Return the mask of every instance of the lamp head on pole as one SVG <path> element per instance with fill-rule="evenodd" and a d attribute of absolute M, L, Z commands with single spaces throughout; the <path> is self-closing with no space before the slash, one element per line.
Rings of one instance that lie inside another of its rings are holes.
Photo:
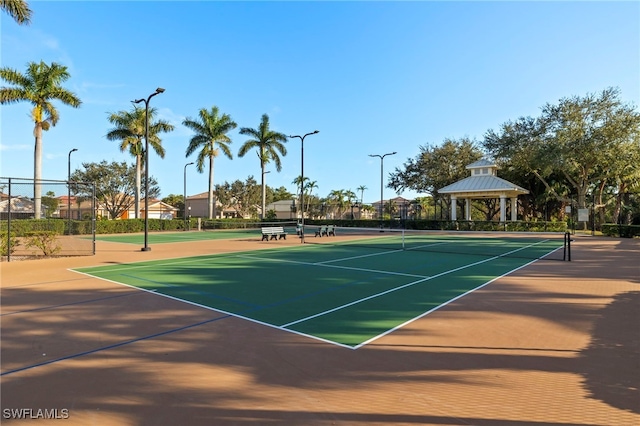
<path fill-rule="evenodd" d="M 156 93 L 162 93 L 166 90 L 163 88 L 158 87 L 156 90 Z"/>
<path fill-rule="evenodd" d="M 78 151 L 78 149 L 74 148 L 69 152 L 70 155 L 73 151 L 74 152 Z"/>

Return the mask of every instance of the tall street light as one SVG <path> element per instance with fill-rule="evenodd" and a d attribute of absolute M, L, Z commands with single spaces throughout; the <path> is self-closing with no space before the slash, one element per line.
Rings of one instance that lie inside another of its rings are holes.
<path fill-rule="evenodd" d="M 145 106 L 145 208 L 144 231 L 144 246 L 140 251 L 150 251 L 151 249 L 148 245 L 148 220 L 149 212 L 148 208 L 149 188 L 149 148 L 148 137 L 149 119 L 148 114 L 149 108 L 148 108 L 150 100 L 152 97 L 165 91 L 163 88 L 157 88 L 155 92 L 150 95 L 147 99 L 137 99 L 132 102 L 137 103 L 144 102 Z"/>
<path fill-rule="evenodd" d="M 380 158 L 380 168 L 381 172 L 380 177 L 381 184 L 380 193 L 380 227 L 382 232 L 383 224 L 383 186 L 384 188 L 383 179 L 383 161 L 386 156 L 388 156 L 396 154 L 398 152 L 390 152 L 392 153 L 388 153 L 381 155 L 375 154 L 371 155 L 371 154 L 368 156 L 372 157 L 376 157 Z"/>
<path fill-rule="evenodd" d="M 186 172 L 187 166 L 195 164 L 193 163 L 195 162 L 190 162 L 184 165 L 184 193 L 183 200 L 184 208 L 183 206 L 184 226 L 184 231 L 187 231 L 187 207 L 186 203 L 187 197 L 187 177 Z"/>
<path fill-rule="evenodd" d="M 68 154 L 68 183 L 67 181 L 68 189 L 68 208 L 67 212 L 68 220 L 68 235 L 71 235 L 71 198 L 70 200 L 71 194 L 71 183 L 70 185 L 71 177 L 71 155 L 74 151 L 75 152 L 79 150 L 75 148 L 71 150 L 70 150 Z"/>
<path fill-rule="evenodd" d="M 310 135 L 320 133 L 316 130 L 302 136 L 298 135 L 290 135 L 289 138 L 299 138 L 301 141 L 301 180 L 300 184 L 301 188 L 300 200 L 301 216 L 300 233 L 301 243 L 304 243 L 304 141 L 305 137 Z"/>

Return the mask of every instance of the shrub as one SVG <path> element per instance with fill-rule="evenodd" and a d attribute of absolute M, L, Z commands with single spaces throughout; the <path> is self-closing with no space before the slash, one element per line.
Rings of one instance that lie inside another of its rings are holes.
<path fill-rule="evenodd" d="M 622 237 L 627 238 L 640 237 L 640 225 L 629 225 L 607 224 L 602 224 L 602 231 L 604 235 L 614 237 Z"/>
<path fill-rule="evenodd" d="M 27 233 L 25 246 L 28 248 L 39 248 L 45 256 L 51 256 L 59 253 L 62 249 L 57 239 L 58 233 L 50 231 L 34 231 Z"/>
<path fill-rule="evenodd" d="M 18 244 L 19 244 L 19 239 L 12 233 L 8 240 L 6 232 L 0 232 L 0 256 L 7 256 L 14 253 Z"/>

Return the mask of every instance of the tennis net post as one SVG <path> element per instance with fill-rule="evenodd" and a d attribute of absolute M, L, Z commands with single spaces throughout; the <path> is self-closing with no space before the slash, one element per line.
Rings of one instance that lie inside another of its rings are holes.
<path fill-rule="evenodd" d="M 566 232 L 564 235 L 563 251 L 563 261 L 571 261 L 571 236 L 570 232 Z"/>

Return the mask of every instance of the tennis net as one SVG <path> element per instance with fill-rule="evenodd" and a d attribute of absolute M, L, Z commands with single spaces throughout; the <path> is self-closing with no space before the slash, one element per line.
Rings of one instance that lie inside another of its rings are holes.
<path fill-rule="evenodd" d="M 311 226 L 306 231 L 307 237 L 304 242 L 311 244 L 328 244 L 346 247 L 365 247 L 377 250 L 397 250 L 447 253 L 465 255 L 475 255 L 485 257 L 511 257 L 531 259 L 538 259 L 565 260 L 568 241 L 565 234 L 559 233 L 516 233 L 494 232 L 453 232 L 393 229 L 342 227 L 321 226 L 316 230 Z"/>

